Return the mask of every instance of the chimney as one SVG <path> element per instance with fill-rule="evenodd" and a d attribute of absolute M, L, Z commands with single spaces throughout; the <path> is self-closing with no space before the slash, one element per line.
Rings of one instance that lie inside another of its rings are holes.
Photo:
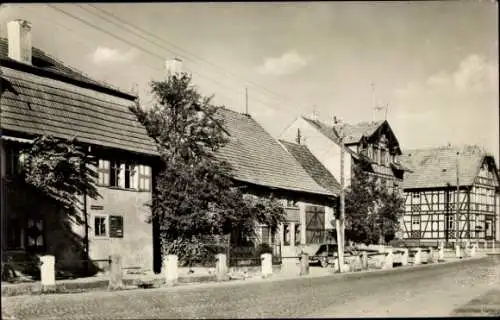
<path fill-rule="evenodd" d="M 177 58 L 173 58 L 175 59 L 168 60 L 165 62 L 166 76 L 168 78 L 175 75 L 176 76 L 180 76 L 180 75 L 182 72 L 182 60 L 181 60 Z"/>
<path fill-rule="evenodd" d="M 11 59 L 28 64 L 32 64 L 32 54 L 31 31 L 31 23 L 25 20 L 18 19 L 7 23 L 8 39 L 8 55 Z"/>

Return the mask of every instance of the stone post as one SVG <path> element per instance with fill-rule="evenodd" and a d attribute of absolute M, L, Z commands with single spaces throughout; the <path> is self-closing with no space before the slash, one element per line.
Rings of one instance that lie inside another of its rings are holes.
<path fill-rule="evenodd" d="M 440 242 L 438 254 L 438 261 L 443 261 L 444 259 L 444 243 L 442 242 Z"/>
<path fill-rule="evenodd" d="M 261 263 L 262 277 L 265 278 L 266 278 L 272 275 L 272 255 L 269 253 L 263 253 L 265 254 L 261 254 Z"/>
<path fill-rule="evenodd" d="M 40 261 L 41 263 L 40 267 L 41 277 L 41 281 L 42 291 L 51 291 L 55 290 L 56 286 L 55 277 L 55 257 L 51 255 L 40 256 Z"/>
<path fill-rule="evenodd" d="M 384 262 L 382 266 L 382 269 L 392 269 L 393 267 L 393 259 L 394 261 L 393 253 L 393 249 L 391 248 L 386 248 L 385 251 L 386 255 L 385 256 Z"/>
<path fill-rule="evenodd" d="M 409 253 L 407 248 L 403 248 L 402 251 L 403 251 L 402 253 L 401 262 L 402 266 L 407 266 L 408 264 L 408 259 Z"/>
<path fill-rule="evenodd" d="M 118 290 L 123 288 L 122 260 L 121 256 L 116 254 L 110 256 L 110 263 L 109 282 L 108 289 L 111 290 Z"/>
<path fill-rule="evenodd" d="M 225 281 L 229 280 L 228 271 L 227 258 L 225 254 L 217 254 L 216 257 L 216 273 L 217 281 Z"/>
<path fill-rule="evenodd" d="M 415 254 L 414 259 L 414 263 L 412 264 L 417 265 L 418 265 L 422 263 L 422 255 L 421 248 L 417 248 Z"/>
<path fill-rule="evenodd" d="M 362 268 L 363 270 L 367 270 L 368 268 L 368 255 L 366 251 L 363 251 L 362 254 L 361 258 L 362 264 Z"/>
<path fill-rule="evenodd" d="M 461 254 L 460 245 L 457 243 L 455 243 L 455 254 L 456 258 L 461 258 Z"/>
<path fill-rule="evenodd" d="M 177 255 L 168 255 L 164 258 L 162 266 L 162 272 L 165 280 L 165 284 L 168 285 L 173 285 L 177 283 L 179 273 L 178 270 L 178 259 Z"/>
<path fill-rule="evenodd" d="M 300 257 L 300 275 L 305 275 L 309 274 L 309 256 L 308 254 L 303 252 Z"/>
<path fill-rule="evenodd" d="M 430 263 L 436 263 L 437 261 L 434 250 L 432 247 L 430 247 L 428 248 L 429 252 L 428 258 L 427 262 Z"/>

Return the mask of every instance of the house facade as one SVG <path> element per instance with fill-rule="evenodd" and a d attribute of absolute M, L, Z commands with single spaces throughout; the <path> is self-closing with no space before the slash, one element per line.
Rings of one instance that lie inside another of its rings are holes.
<path fill-rule="evenodd" d="M 403 227 L 403 238 L 409 243 L 424 243 L 435 244 L 439 242 L 454 243 L 458 234 L 459 243 L 466 240 L 477 240 L 491 242 L 500 240 L 500 208 L 499 177 L 494 158 L 478 146 L 444 147 L 404 151 L 402 161 L 413 170 L 405 179 L 403 187 L 405 198 L 405 211 Z"/>
<path fill-rule="evenodd" d="M 55 255 L 59 267 L 68 264 L 68 269 L 79 269 L 87 255 L 92 260 L 106 259 L 112 254 L 122 254 L 124 267 L 138 267 L 151 269 L 153 265 L 152 240 L 153 228 L 147 221 L 150 209 L 145 205 L 151 200 L 151 190 L 156 151 L 145 130 L 127 109 L 136 100 L 135 96 L 100 83 L 69 67 L 31 45 L 31 26 L 27 21 L 18 20 L 7 23 L 8 39 L 0 39 L 0 65 L 2 85 L 0 122 L 2 131 L 1 146 L 2 206 L 2 258 L 9 254 L 15 256 L 23 253 Z M 47 199 L 12 188 L 8 182 L 20 171 L 19 151 L 23 148 L 28 147 L 34 138 L 42 134 L 68 140 L 75 138 L 88 155 L 96 159 L 94 170 L 99 171 L 98 190 L 101 197 L 97 199 L 82 196 L 80 213 L 89 225 L 88 230 L 65 215 L 63 210 Z"/>
<path fill-rule="evenodd" d="M 334 215 L 334 205 L 337 193 L 317 183 L 287 150 L 284 146 L 277 141 L 258 124 L 251 116 L 224 109 L 220 109 L 225 129 L 229 134 L 229 143 L 219 151 L 218 156 L 230 163 L 234 170 L 234 178 L 236 183 L 245 186 L 246 193 L 258 196 L 265 196 L 271 194 L 281 200 L 285 208 L 287 221 L 277 229 L 275 233 L 266 226 L 260 226 L 261 241 L 280 244 L 282 256 L 295 256 L 299 248 L 305 251 L 313 251 L 316 246 L 324 242 L 329 223 Z"/>
<path fill-rule="evenodd" d="M 354 165 L 363 164 L 363 170 L 382 183 L 386 183 L 389 188 L 400 189 L 405 170 L 399 160 L 401 150 L 397 139 L 387 121 L 369 122 L 364 122 L 353 125 L 336 121 L 329 125 L 312 117 L 301 116 L 294 120 L 281 134 L 281 139 L 290 142 L 299 143 L 306 146 L 310 151 L 328 170 L 335 177 L 340 178 L 340 162 L 341 146 L 339 135 L 343 137 L 343 142 L 346 148 L 344 163 L 345 184 L 349 187 L 353 172 Z"/>

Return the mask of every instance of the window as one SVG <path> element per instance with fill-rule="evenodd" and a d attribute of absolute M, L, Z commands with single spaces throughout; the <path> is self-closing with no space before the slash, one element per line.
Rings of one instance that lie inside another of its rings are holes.
<path fill-rule="evenodd" d="M 109 184 L 109 173 L 110 163 L 108 160 L 104 160 L 100 159 L 98 165 L 98 172 L 99 180 L 98 184 L 102 186 L 108 186 Z"/>
<path fill-rule="evenodd" d="M 297 201 L 290 199 L 286 199 L 286 207 L 292 208 L 296 208 L 298 207 L 297 202 Z"/>
<path fill-rule="evenodd" d="M 261 241 L 261 243 L 265 243 L 269 244 L 270 240 L 270 228 L 267 226 L 262 226 L 261 229 L 262 236 Z"/>
<path fill-rule="evenodd" d="M 380 151 L 380 158 L 381 158 L 380 160 L 382 165 L 386 165 L 388 164 L 387 161 L 387 157 L 386 159 L 387 154 L 386 150 L 382 149 Z"/>
<path fill-rule="evenodd" d="M 295 227 L 295 245 L 299 245 L 301 241 L 301 226 L 300 224 L 296 224 Z"/>
<path fill-rule="evenodd" d="M 284 240 L 284 244 L 285 246 L 289 246 L 290 244 L 290 225 L 288 224 L 284 224 L 283 226 Z"/>
<path fill-rule="evenodd" d="M 108 225 L 107 217 L 105 216 L 95 216 L 94 219 L 94 233 L 96 237 L 106 237 L 108 236 L 107 223 Z"/>
<path fill-rule="evenodd" d="M 134 189 L 136 188 L 135 177 L 136 177 L 135 172 L 135 166 L 134 164 L 126 163 L 124 167 L 125 167 L 124 187 L 127 189 Z"/>
<path fill-rule="evenodd" d="M 20 153 L 19 149 L 17 149 L 11 146 L 7 146 L 5 150 L 6 152 L 6 172 L 5 172 L 7 176 L 12 176 L 21 173 L 22 169 L 22 161 L 20 157 Z"/>
<path fill-rule="evenodd" d="M 420 215 L 413 215 L 411 216 L 412 228 L 418 227 L 419 229 L 420 225 L 420 217 L 421 219 Z"/>
<path fill-rule="evenodd" d="M 380 164 L 380 156 L 379 149 L 375 147 L 373 149 L 373 160 L 378 164 Z"/>
<path fill-rule="evenodd" d="M 454 230 L 455 228 L 454 217 L 453 215 L 449 215 L 448 218 L 448 229 L 450 230 Z"/>
<path fill-rule="evenodd" d="M 115 187 L 119 187 L 120 177 L 120 171 L 121 167 L 119 162 L 117 161 L 111 161 L 111 164 L 109 178 L 109 186 Z"/>
<path fill-rule="evenodd" d="M 373 154 L 373 149 L 372 145 L 369 145 L 368 148 L 368 157 L 371 159 L 373 159 L 374 155 Z"/>
<path fill-rule="evenodd" d="M 151 191 L 151 167 L 143 165 L 139 165 L 139 190 L 144 191 Z"/>

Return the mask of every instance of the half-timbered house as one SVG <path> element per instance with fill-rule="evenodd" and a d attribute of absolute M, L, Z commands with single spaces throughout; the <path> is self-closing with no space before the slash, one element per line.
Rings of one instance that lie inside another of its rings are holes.
<path fill-rule="evenodd" d="M 471 240 L 478 240 L 491 242 L 500 240 L 499 229 L 500 200 L 498 171 L 493 157 L 477 146 L 453 147 L 444 147 L 414 150 L 407 150 L 401 160 L 413 170 L 405 179 L 403 185 L 405 197 L 405 213 L 402 226 L 403 238 L 409 243 L 422 243 L 435 244 L 441 241 L 450 243 L 456 241 L 457 222 L 458 218 L 458 241 Z"/>

